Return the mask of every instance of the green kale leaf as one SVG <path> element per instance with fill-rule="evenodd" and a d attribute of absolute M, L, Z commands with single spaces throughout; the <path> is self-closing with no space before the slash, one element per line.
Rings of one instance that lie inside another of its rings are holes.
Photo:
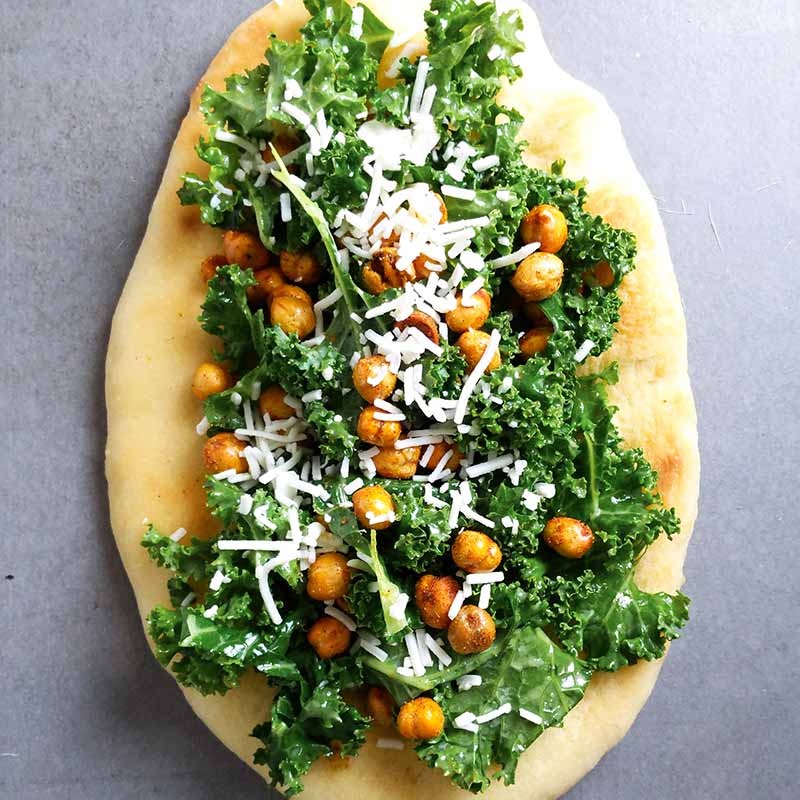
<path fill-rule="evenodd" d="M 218 360 L 230 361 L 234 370 L 239 371 L 244 367 L 253 350 L 253 315 L 247 303 L 247 289 L 257 283 L 249 269 L 245 271 L 234 265 L 219 268 L 213 278 L 209 281 L 206 297 L 199 320 L 204 331 L 221 339 L 224 348 L 215 354 Z"/>
<path fill-rule="evenodd" d="M 562 643 L 573 653 L 584 651 L 586 660 L 594 669 L 615 671 L 640 659 L 653 660 L 663 656 L 667 642 L 678 637 L 688 618 L 689 599 L 679 592 L 674 595 L 644 592 L 636 585 L 634 575 L 635 565 L 630 559 L 599 561 L 577 579 L 570 581 L 560 577 L 553 582 L 554 605 L 557 610 L 558 632 Z"/>
<path fill-rule="evenodd" d="M 182 545 L 168 537 L 161 535 L 153 525 L 149 525 L 148 529 L 142 538 L 142 543 L 149 555 L 159 566 L 169 570 L 185 580 L 202 581 L 208 574 L 208 562 L 212 558 L 213 548 L 213 541 L 192 538 L 190 545 Z"/>
<path fill-rule="evenodd" d="M 582 698 L 591 674 L 588 666 L 553 643 L 540 628 L 524 627 L 515 630 L 506 640 L 501 652 L 475 670 L 482 678 L 481 685 L 462 692 L 445 689 L 435 693 L 445 712 L 446 728 L 440 738 L 418 745 L 417 752 L 426 763 L 441 770 L 462 788 L 475 792 L 486 790 L 492 779 L 503 779 L 507 785 L 513 782 L 519 757 L 547 728 L 560 724 L 570 709 Z M 478 734 L 453 727 L 453 720 L 466 711 L 479 716 L 507 703 L 511 705 L 511 712 L 481 725 Z M 520 717 L 520 709 L 532 712 L 538 719 L 537 723 Z M 492 764 L 502 765 L 498 772 L 491 773 Z"/>
<path fill-rule="evenodd" d="M 290 798 L 303 790 L 302 778 L 317 758 L 344 755 L 354 755 L 364 743 L 371 721 L 343 699 L 339 690 L 360 682 L 357 676 L 343 668 L 340 663 L 324 662 L 316 659 L 304 671 L 304 679 L 282 688 L 273 701 L 270 721 L 257 726 L 251 734 L 263 743 L 255 753 L 254 762 L 269 767 L 271 780 Z M 334 742 L 340 745 L 334 751 Z"/>

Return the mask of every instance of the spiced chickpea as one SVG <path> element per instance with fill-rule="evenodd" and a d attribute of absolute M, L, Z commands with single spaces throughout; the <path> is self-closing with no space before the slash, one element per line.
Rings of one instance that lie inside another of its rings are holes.
<path fill-rule="evenodd" d="M 357 424 L 357 436 L 363 441 L 381 447 L 390 447 L 399 439 L 402 433 L 402 427 L 400 421 L 389 421 L 376 418 L 376 416 L 387 413 L 374 406 L 368 406 L 360 412 Z"/>
<path fill-rule="evenodd" d="M 314 329 L 316 324 L 311 297 L 303 290 L 296 286 L 283 285 L 279 287 L 273 292 L 270 307 L 270 316 L 272 324 L 277 325 L 287 334 L 295 333 L 300 339 L 306 338 Z"/>
<path fill-rule="evenodd" d="M 301 302 L 306 303 L 313 306 L 313 302 L 311 296 L 305 290 L 298 286 L 284 283 L 274 288 L 272 294 L 273 299 L 280 297 L 289 297 Z"/>
<path fill-rule="evenodd" d="M 335 605 L 341 610 L 347 614 L 351 613 L 350 606 L 345 597 L 340 597 L 335 600 Z"/>
<path fill-rule="evenodd" d="M 435 344 L 439 345 L 440 337 L 438 327 L 436 321 L 429 315 L 421 311 L 415 310 L 409 316 L 402 320 L 395 322 L 394 327 L 401 331 L 412 326 L 418 330 Z"/>
<path fill-rule="evenodd" d="M 542 252 L 535 252 L 520 263 L 511 280 L 511 285 L 526 302 L 543 300 L 551 296 L 561 287 L 564 271 L 563 261 L 555 255 Z"/>
<path fill-rule="evenodd" d="M 322 601 L 335 600 L 347 593 L 351 575 L 346 556 L 337 552 L 330 552 L 319 555 L 312 564 L 308 566 L 306 591 L 311 598 Z"/>
<path fill-rule="evenodd" d="M 433 269 L 430 267 L 436 263 L 427 256 L 423 254 L 419 254 L 412 262 L 413 276 L 410 280 L 423 280 L 428 278 L 432 271 L 437 271 L 435 267 Z"/>
<path fill-rule="evenodd" d="M 228 263 L 224 255 L 220 254 L 215 254 L 205 258 L 201 263 L 200 270 L 202 279 L 206 282 L 210 281 L 216 274 L 218 268 L 227 264 Z"/>
<path fill-rule="evenodd" d="M 525 333 L 519 340 L 519 345 L 522 355 L 527 359 L 543 351 L 546 347 L 553 330 L 551 326 L 534 327 Z"/>
<path fill-rule="evenodd" d="M 523 241 L 527 244 L 535 242 L 540 242 L 539 252 L 547 253 L 558 253 L 564 245 L 568 237 L 568 225 L 565 217 L 559 208 L 550 204 L 542 204 L 531 209 L 523 219 L 520 228 L 520 234 Z"/>
<path fill-rule="evenodd" d="M 395 270 L 393 265 L 397 258 L 397 249 L 392 246 L 383 245 L 377 252 L 370 261 L 363 266 L 361 276 L 363 286 L 371 294 L 378 295 L 395 285 Z"/>
<path fill-rule="evenodd" d="M 440 215 L 439 224 L 445 224 L 448 220 L 448 212 L 446 204 L 443 197 L 439 194 L 434 192 L 434 195 L 438 200 L 440 211 Z"/>
<path fill-rule="evenodd" d="M 460 293 L 456 298 L 457 304 L 456 308 L 446 313 L 445 318 L 448 327 L 452 332 L 462 333 L 470 329 L 478 330 L 485 324 L 491 312 L 491 297 L 485 289 L 479 289 L 466 303 Z"/>
<path fill-rule="evenodd" d="M 385 399 L 391 396 L 395 389 L 397 380 L 396 375 L 389 370 L 389 362 L 383 355 L 375 355 L 360 358 L 353 369 L 352 378 L 354 386 L 363 399 L 372 404 L 377 399 Z"/>
<path fill-rule="evenodd" d="M 254 278 L 257 283 L 247 288 L 247 297 L 250 302 L 257 305 L 270 303 L 273 293 L 279 288 L 285 285 L 283 274 L 279 268 L 274 266 L 270 266 L 254 272 Z"/>
<path fill-rule="evenodd" d="M 472 573 L 479 572 L 490 572 L 496 569 L 500 564 L 502 557 L 501 549 L 493 539 L 484 533 L 472 530 L 463 530 L 456 538 L 451 548 L 451 553 L 453 560 L 457 566 L 466 572 Z"/>
<path fill-rule="evenodd" d="M 378 530 L 383 530 L 392 524 L 395 508 L 391 495 L 381 486 L 374 485 L 362 487 L 352 495 L 353 509 L 359 524 L 363 527 Z"/>
<path fill-rule="evenodd" d="M 247 445 L 235 437 L 234 433 L 220 433 L 208 439 L 203 447 L 203 456 L 208 473 L 214 474 L 232 469 L 241 474 L 249 469 L 246 461 L 241 454 Z"/>
<path fill-rule="evenodd" d="M 297 411 L 285 402 L 288 393 L 279 384 L 272 384 L 263 391 L 259 397 L 258 403 L 259 411 L 262 416 L 269 414 L 270 419 L 275 420 L 283 420 L 297 415 Z"/>
<path fill-rule="evenodd" d="M 524 304 L 524 314 L 533 327 L 542 327 L 551 325 L 550 319 L 542 309 L 540 305 L 536 302 L 529 302 Z"/>
<path fill-rule="evenodd" d="M 426 625 L 438 629 L 446 629 L 451 623 L 448 613 L 454 599 L 460 588 L 458 581 L 452 576 L 437 577 L 426 573 L 418 579 L 415 588 L 415 601 L 421 616 Z"/>
<path fill-rule="evenodd" d="M 410 447 L 399 449 L 392 447 L 381 447 L 379 453 L 373 457 L 373 462 L 377 472 L 381 477 L 397 479 L 405 479 L 413 477 L 416 473 L 421 454 L 420 447 Z"/>
<path fill-rule="evenodd" d="M 425 468 L 432 472 L 446 455 L 447 457 L 445 468 L 452 471 L 456 471 L 459 467 L 464 455 L 455 443 L 441 442 L 430 446 L 433 448 L 431 454 L 426 463 Z"/>
<path fill-rule="evenodd" d="M 369 688 L 367 695 L 367 704 L 370 715 L 377 724 L 386 727 L 391 727 L 394 722 L 394 709 L 395 705 L 394 700 L 389 692 L 385 688 L 377 686 L 373 686 Z"/>
<path fill-rule="evenodd" d="M 314 254 L 309 251 L 294 253 L 283 250 L 280 254 L 280 270 L 288 281 L 305 285 L 313 285 L 319 283 L 322 276 L 322 267 Z"/>
<path fill-rule="evenodd" d="M 198 366 L 194 374 L 191 387 L 194 395 L 201 400 L 205 400 L 210 396 L 226 390 L 234 384 L 233 378 L 227 370 L 218 364 L 207 362 Z"/>
<path fill-rule="evenodd" d="M 228 264 L 237 264 L 243 269 L 262 269 L 270 263 L 270 254 L 264 246 L 258 236 L 252 233 L 240 231 L 228 230 L 223 235 L 223 251 Z"/>
<path fill-rule="evenodd" d="M 327 615 L 318 620 L 312 625 L 307 634 L 307 640 L 320 658 L 325 659 L 332 658 L 345 652 L 350 644 L 350 631 L 339 621 Z"/>
<path fill-rule="evenodd" d="M 398 732 L 405 738 L 412 739 L 433 739 L 441 735 L 444 725 L 444 715 L 440 705 L 432 699 L 427 697 L 418 697 L 401 706 L 397 719 Z"/>
<path fill-rule="evenodd" d="M 489 334 L 483 331 L 478 331 L 469 329 L 462 334 L 455 343 L 461 351 L 467 363 L 469 370 L 472 371 L 478 363 L 489 345 L 491 338 Z M 500 367 L 502 362 L 499 348 L 492 357 L 485 371 L 489 372 Z"/>
<path fill-rule="evenodd" d="M 290 135 L 282 134 L 278 134 L 270 142 L 282 159 L 298 146 L 298 141 Z M 262 158 L 268 163 L 274 160 L 272 149 L 269 145 L 262 151 Z"/>
<path fill-rule="evenodd" d="M 615 278 L 615 273 L 607 261 L 604 260 L 597 263 L 594 268 L 583 273 L 583 280 L 589 282 L 593 281 L 600 286 L 607 289 L 613 285 Z"/>
<path fill-rule="evenodd" d="M 583 557 L 591 548 L 594 542 L 594 535 L 590 527 L 585 523 L 577 519 L 566 517 L 554 517 L 547 521 L 544 530 L 543 537 L 546 544 L 561 556 L 570 559 L 578 559 Z"/>
<path fill-rule="evenodd" d="M 377 295 L 390 288 L 400 288 L 408 282 L 416 278 L 414 271 L 399 270 L 396 265 L 399 255 L 396 247 L 384 244 L 375 254 L 370 261 L 362 269 L 361 279 L 365 289 L 372 294 Z"/>
<path fill-rule="evenodd" d="M 474 605 L 464 605 L 449 626 L 447 635 L 449 643 L 455 652 L 462 655 L 482 652 L 486 650 L 493 644 L 496 634 L 496 627 L 493 619 L 488 612 Z"/>

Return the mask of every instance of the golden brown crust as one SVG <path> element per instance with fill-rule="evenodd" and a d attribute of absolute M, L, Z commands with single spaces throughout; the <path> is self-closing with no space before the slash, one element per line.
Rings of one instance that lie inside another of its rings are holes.
<path fill-rule="evenodd" d="M 204 126 L 197 105 L 203 83 L 222 85 L 225 75 L 260 62 L 270 32 L 293 39 L 306 16 L 300 0 L 285 0 L 258 11 L 232 34 L 193 94 L 191 108 L 179 131 L 150 217 L 148 229 L 116 311 L 108 350 L 106 387 L 108 412 L 107 475 L 114 533 L 143 617 L 155 603 L 166 602 L 165 574 L 152 564 L 139 544 L 145 514 L 166 531 L 185 525 L 194 535 L 211 534 L 215 528 L 205 509 L 201 442 L 193 429 L 202 412 L 189 388 L 195 365 L 207 359 L 211 341 L 195 323 L 204 288 L 196 265 L 219 248 L 219 233 L 202 226 L 195 208 L 181 208 L 175 196 L 182 171 L 200 169 L 193 147 Z M 685 323 L 664 233 L 653 199 L 631 160 L 616 118 L 601 95 L 565 74 L 551 59 L 533 12 L 517 0 L 504 0 L 502 6 L 517 5 L 524 15 L 527 46 L 522 68 L 537 80 L 522 80 L 505 91 L 504 100 L 525 114 L 524 137 L 531 143 L 526 160 L 542 167 L 563 156 L 570 176 L 588 177 L 592 209 L 638 235 L 637 270 L 625 279 L 622 289 L 624 301 L 620 331 L 611 352 L 587 365 L 588 370 L 614 359 L 620 362 L 620 383 L 611 389 L 611 400 L 620 408 L 616 422 L 630 446 L 641 446 L 660 472 L 660 487 L 668 504 L 676 506 L 683 522 L 683 535 L 672 542 L 658 540 L 638 566 L 638 579 L 645 589 L 675 591 L 683 581 L 682 564 L 696 512 L 699 471 L 695 413 L 687 372 Z M 651 691 L 662 663 L 642 663 L 615 674 L 595 675 L 584 700 L 568 715 L 564 728 L 548 730 L 522 758 L 514 787 L 494 786 L 487 796 L 532 800 L 557 796 L 570 788 L 624 735 Z M 421 764 L 410 750 L 399 752 L 376 749 L 373 738 L 346 771 L 318 762 L 306 779 L 306 797 L 330 800 L 380 796 L 388 800 L 435 795 L 445 800 L 469 797 L 437 772 Z M 249 732 L 262 718 L 269 699 L 261 678 L 249 674 L 238 689 L 223 697 L 202 697 L 194 691 L 184 691 L 194 710 L 223 742 L 250 765 L 255 744 Z M 421 18 L 425 0 L 367 0 L 367 4 L 396 30 L 409 30 L 413 18 Z"/>

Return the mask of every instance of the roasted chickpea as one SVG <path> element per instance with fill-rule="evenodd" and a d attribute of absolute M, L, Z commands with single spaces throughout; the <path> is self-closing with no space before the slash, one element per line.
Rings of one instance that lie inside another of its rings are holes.
<path fill-rule="evenodd" d="M 226 260 L 230 264 L 237 264 L 244 269 L 262 269 L 270 263 L 270 253 L 266 249 L 257 235 L 247 232 L 229 230 L 223 234 L 223 249 Z"/>
<path fill-rule="evenodd" d="M 414 310 L 406 319 L 396 321 L 394 327 L 399 330 L 403 330 L 409 327 L 415 328 L 421 331 L 423 335 L 438 345 L 440 340 L 438 327 L 435 320 L 429 315 L 423 312 Z"/>
<path fill-rule="evenodd" d="M 272 324 L 277 325 L 287 334 L 295 333 L 301 339 L 306 338 L 315 328 L 316 322 L 311 297 L 303 290 L 296 286 L 285 285 L 277 288 L 273 293 L 270 305 L 270 315 Z"/>
<path fill-rule="evenodd" d="M 367 695 L 367 704 L 370 715 L 377 724 L 386 727 L 391 727 L 394 722 L 394 708 L 395 704 L 392 696 L 385 688 L 377 686 L 373 686 L 369 688 Z"/>
<path fill-rule="evenodd" d="M 386 529 L 392 524 L 392 520 L 395 510 L 394 502 L 390 494 L 381 486 L 374 485 L 362 487 L 352 495 L 353 509 L 359 524 L 363 527 L 378 530 Z M 388 517 L 376 523 L 372 520 Z"/>
<path fill-rule="evenodd" d="M 613 270 L 607 262 L 603 260 L 597 263 L 594 268 L 583 273 L 583 280 L 589 282 L 593 281 L 603 288 L 608 288 L 612 286 L 615 279 L 615 275 Z"/>
<path fill-rule="evenodd" d="M 273 293 L 279 288 L 285 285 L 283 274 L 278 267 L 271 266 L 254 272 L 254 277 L 258 284 L 248 287 L 247 292 L 248 300 L 255 305 L 268 304 L 271 300 Z"/>
<path fill-rule="evenodd" d="M 486 650 L 493 644 L 496 634 L 496 627 L 493 619 L 488 612 L 474 605 L 464 605 L 448 628 L 448 641 L 455 652 L 462 655 L 482 652 Z"/>
<path fill-rule="evenodd" d="M 261 394 L 258 401 L 259 411 L 263 417 L 267 413 L 272 420 L 283 420 L 297 415 L 297 410 L 286 404 L 285 399 L 288 394 L 282 387 L 277 384 L 272 384 L 265 389 Z"/>
<path fill-rule="evenodd" d="M 413 260 L 412 265 L 414 275 L 410 280 L 423 280 L 428 278 L 432 271 L 438 271 L 435 266 L 435 262 L 427 256 L 422 253 Z"/>
<path fill-rule="evenodd" d="M 345 652 L 350 644 L 350 631 L 339 621 L 329 616 L 323 616 L 312 625 L 307 634 L 307 640 L 320 658 L 325 659 L 332 658 Z"/>
<path fill-rule="evenodd" d="M 220 365 L 213 363 L 207 362 L 199 365 L 194 374 L 191 387 L 194 394 L 198 399 L 203 400 L 214 394 L 224 391 L 233 385 L 234 381 L 230 373 Z"/>
<path fill-rule="evenodd" d="M 376 253 L 368 263 L 364 265 L 361 276 L 364 287 L 370 293 L 377 295 L 390 288 L 400 288 L 408 282 L 418 280 L 417 270 L 413 267 L 409 270 L 401 270 L 397 268 L 398 252 L 396 247 L 384 244 Z"/>
<path fill-rule="evenodd" d="M 292 136 L 285 134 L 277 134 L 270 142 L 274 148 L 282 159 L 298 146 L 298 141 Z M 274 161 L 274 156 L 271 147 L 268 145 L 262 152 L 262 158 L 268 163 Z"/>
<path fill-rule="evenodd" d="M 335 605 L 340 608 L 344 612 L 349 614 L 351 611 L 350 606 L 345 597 L 340 597 L 335 600 Z"/>
<path fill-rule="evenodd" d="M 538 303 L 534 302 L 524 303 L 524 312 L 526 317 L 533 327 L 543 327 L 552 325 L 549 318 Z"/>
<path fill-rule="evenodd" d="M 363 441 L 381 447 L 390 447 L 399 439 L 402 433 L 401 422 L 376 419 L 376 414 L 385 413 L 375 406 L 368 406 L 360 412 L 357 424 L 357 435 Z"/>
<path fill-rule="evenodd" d="M 392 447 L 382 447 L 379 453 L 374 456 L 373 461 L 377 472 L 381 477 L 399 479 L 405 479 L 413 477 L 416 473 L 421 454 L 419 447 L 410 447 L 399 449 Z"/>
<path fill-rule="evenodd" d="M 462 333 L 470 329 L 478 330 L 484 325 L 491 312 L 491 297 L 487 291 L 480 289 L 472 297 L 469 305 L 465 305 L 461 293 L 457 297 L 457 307 L 446 313 L 445 319 L 449 329 L 457 333 Z"/>
<path fill-rule="evenodd" d="M 313 563 L 308 567 L 306 591 L 311 598 L 322 601 L 335 600 L 347 593 L 351 575 L 346 556 L 337 552 L 330 552 L 319 555 Z"/>
<path fill-rule="evenodd" d="M 552 326 L 544 326 L 534 328 L 525 333 L 520 339 L 519 344 L 522 355 L 527 359 L 530 358 L 544 350 L 553 331 Z"/>
<path fill-rule="evenodd" d="M 449 470 L 456 471 L 459 467 L 464 455 L 455 443 L 440 442 L 432 445 L 433 450 L 425 468 L 430 471 L 433 471 L 444 457 L 449 454 L 445 467 Z M 423 455 L 427 448 L 423 449 Z"/>
<path fill-rule="evenodd" d="M 539 301 L 550 297 L 560 288 L 564 272 L 563 262 L 555 255 L 542 252 L 536 252 L 523 260 L 518 267 L 511 280 L 511 285 L 526 302 Z"/>
<path fill-rule="evenodd" d="M 412 739 L 433 739 L 441 735 L 444 725 L 444 716 L 440 705 L 432 699 L 427 697 L 418 697 L 402 705 L 398 714 L 397 721 L 398 732 L 405 738 Z"/>
<path fill-rule="evenodd" d="M 242 473 L 248 470 L 247 461 L 240 455 L 247 445 L 241 441 L 232 433 L 220 433 L 208 439 L 205 444 L 203 451 L 203 456 L 208 473 L 213 474 L 233 469 L 238 473 Z"/>
<path fill-rule="evenodd" d="M 451 548 L 451 552 L 453 560 L 457 566 L 466 572 L 472 573 L 479 572 L 490 572 L 496 569 L 500 564 L 502 557 L 501 549 L 493 539 L 484 533 L 472 530 L 463 530 L 456 538 Z"/>
<path fill-rule="evenodd" d="M 397 376 L 389 370 L 389 364 L 386 358 L 381 355 L 361 357 L 353 369 L 352 378 L 354 386 L 364 400 L 372 404 L 377 399 L 385 399 L 391 396 L 395 389 L 397 380 Z"/>
<path fill-rule="evenodd" d="M 491 338 L 489 334 L 483 331 L 478 331 L 470 329 L 461 334 L 456 343 L 463 355 L 467 363 L 469 370 L 472 371 L 480 360 L 489 344 Z M 500 353 L 498 349 L 495 353 L 486 369 L 486 373 L 496 369 L 502 364 Z"/>
<path fill-rule="evenodd" d="M 448 210 L 445 202 L 443 197 L 439 194 L 434 192 L 435 197 L 438 199 L 440 210 L 440 217 L 439 224 L 443 224 L 447 222 L 448 218 Z"/>
<path fill-rule="evenodd" d="M 227 261 L 224 255 L 220 254 L 217 254 L 206 257 L 201 263 L 200 271 L 202 279 L 206 282 L 210 281 L 216 274 L 218 268 L 227 264 Z"/>
<path fill-rule="evenodd" d="M 566 517 L 554 517 L 547 522 L 544 529 L 543 537 L 546 544 L 561 556 L 571 559 L 578 559 L 584 556 L 591 548 L 594 542 L 594 535 L 590 527 L 585 523 L 577 519 Z"/>
<path fill-rule="evenodd" d="M 319 283 L 322 276 L 322 267 L 314 254 L 309 251 L 294 253 L 283 250 L 280 254 L 280 269 L 287 280 L 304 285 L 313 285 Z"/>
<path fill-rule="evenodd" d="M 535 207 L 523 218 L 520 229 L 521 239 L 527 244 L 535 242 L 540 242 L 539 252 L 548 253 L 557 253 L 564 245 L 568 236 L 568 226 L 564 215 L 555 205 L 544 204 Z"/>
<path fill-rule="evenodd" d="M 382 244 L 387 245 L 396 244 L 399 239 L 399 234 L 393 230 L 385 234 L 382 238 Z M 369 234 L 372 235 L 377 227 L 387 219 L 386 213 L 381 212 L 374 224 L 370 227 Z"/>
<path fill-rule="evenodd" d="M 460 589 L 458 581 L 452 576 L 437 577 L 429 574 L 424 574 L 418 580 L 415 587 L 415 601 L 421 616 L 426 625 L 438 629 L 446 629 L 451 623 L 448 612 L 456 595 Z"/>

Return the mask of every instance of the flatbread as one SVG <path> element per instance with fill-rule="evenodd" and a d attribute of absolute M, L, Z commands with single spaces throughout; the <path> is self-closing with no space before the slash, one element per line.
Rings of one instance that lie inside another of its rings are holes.
<path fill-rule="evenodd" d="M 220 233 L 201 224 L 196 207 L 181 208 L 175 195 L 182 172 L 202 169 L 193 148 L 205 125 L 197 106 L 204 83 L 222 87 L 225 76 L 261 62 L 269 32 L 293 40 L 307 15 L 300 0 L 287 0 L 262 8 L 237 28 L 201 79 L 173 147 L 143 241 L 115 313 L 108 352 L 106 385 L 108 416 L 107 473 L 113 531 L 143 619 L 154 605 L 167 602 L 166 573 L 153 565 L 139 544 L 146 515 L 167 532 L 182 525 L 195 535 L 212 534 L 216 528 L 205 510 L 201 442 L 193 430 L 203 411 L 189 390 L 195 366 L 208 358 L 212 342 L 196 323 L 204 288 L 197 269 L 202 258 L 220 250 Z M 561 156 L 567 160 L 567 175 L 589 178 L 590 207 L 613 224 L 632 230 L 638 238 L 637 269 L 624 280 L 622 318 L 613 348 L 589 369 L 615 359 L 620 365 L 620 382 L 609 391 L 619 410 L 617 424 L 629 445 L 642 447 L 660 474 L 659 485 L 667 504 L 678 508 L 684 533 L 673 541 L 659 540 L 649 549 L 636 575 L 644 589 L 674 592 L 681 586 L 683 560 L 696 514 L 699 474 L 695 412 L 687 371 L 685 322 L 663 227 L 651 194 L 629 155 L 617 119 L 601 95 L 560 70 L 549 54 L 533 11 L 516 0 L 509 1 L 523 12 L 527 47 L 522 62 L 524 77 L 504 92 L 503 100 L 524 114 L 523 136 L 530 144 L 526 160 L 543 168 Z M 522 757 L 514 787 L 493 786 L 487 796 L 532 800 L 566 793 L 625 734 L 652 690 L 662 663 L 643 662 L 615 673 L 594 675 L 585 698 L 568 714 L 564 728 L 548 730 Z M 306 797 L 330 800 L 380 797 L 386 800 L 427 796 L 447 800 L 471 796 L 422 763 L 409 747 L 403 752 L 376 749 L 373 736 L 358 758 L 317 762 L 306 779 Z M 266 716 L 270 700 L 262 678 L 248 675 L 241 687 L 222 697 L 204 697 L 192 690 L 183 690 L 194 711 L 223 742 L 250 766 L 256 744 L 249 731 Z M 422 16 L 425 0 L 366 0 L 366 4 L 394 30 L 409 30 Z"/>

